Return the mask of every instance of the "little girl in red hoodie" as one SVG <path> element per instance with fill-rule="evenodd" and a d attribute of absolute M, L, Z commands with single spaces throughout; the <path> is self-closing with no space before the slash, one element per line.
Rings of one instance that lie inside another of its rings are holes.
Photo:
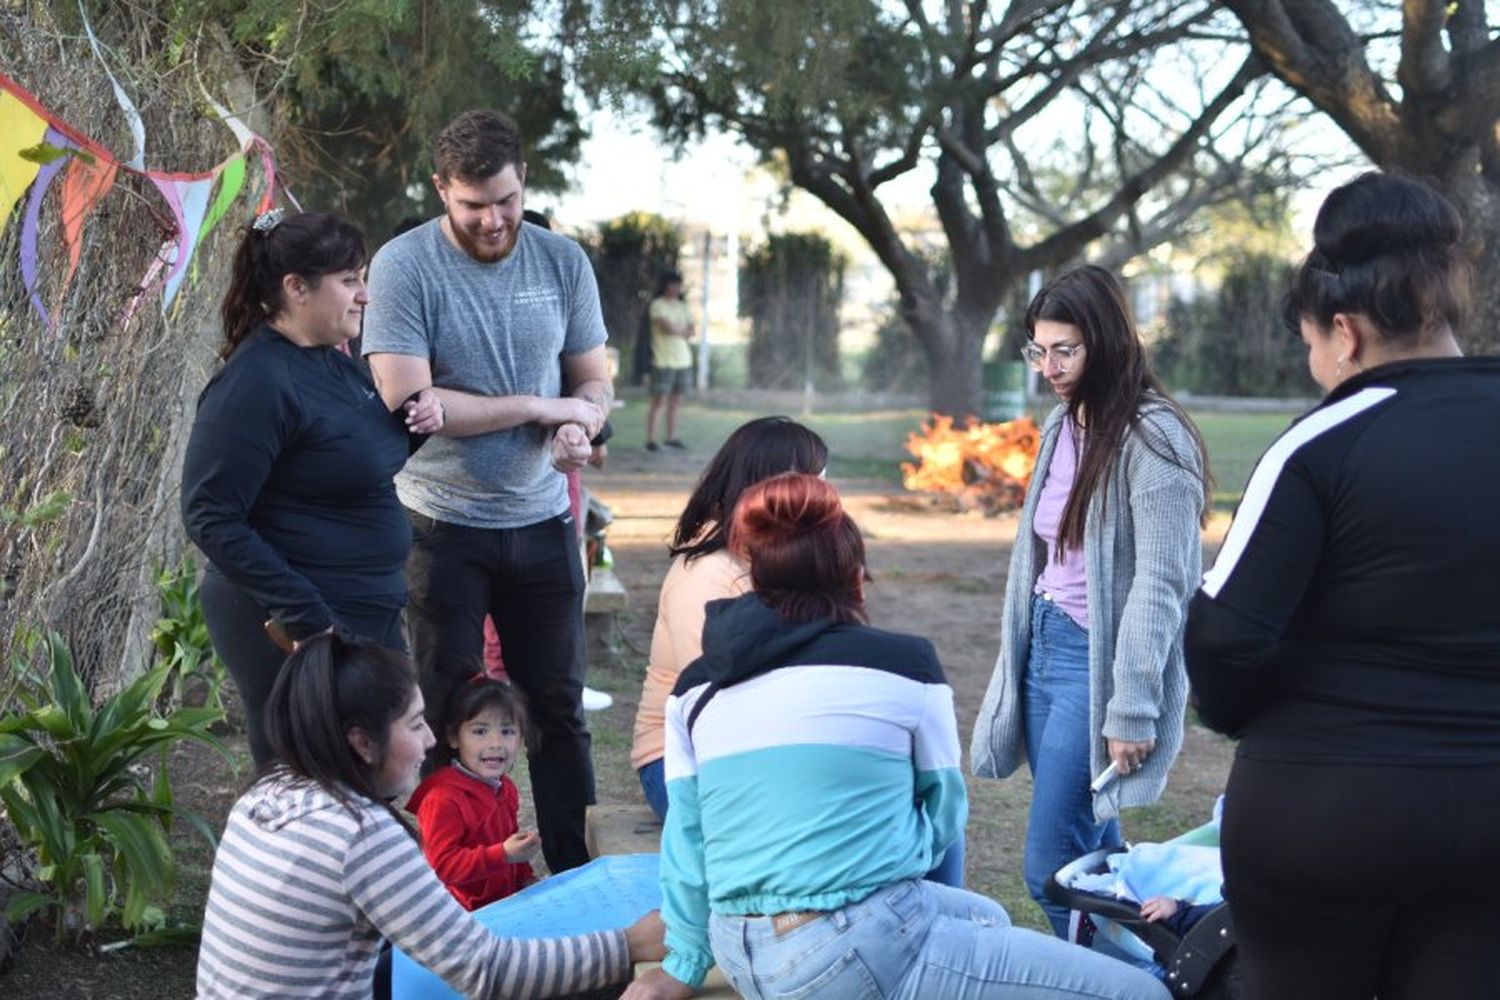
<path fill-rule="evenodd" d="M 529 862 L 540 850 L 537 832 L 518 830 L 519 793 L 508 775 L 523 745 L 527 722 L 523 700 L 510 684 L 480 676 L 454 690 L 444 716 L 443 735 L 450 750 L 450 764 L 431 773 L 412 794 L 406 807 L 417 815 L 424 853 L 437 875 L 465 908 L 473 910 L 511 894 L 536 881 Z"/>

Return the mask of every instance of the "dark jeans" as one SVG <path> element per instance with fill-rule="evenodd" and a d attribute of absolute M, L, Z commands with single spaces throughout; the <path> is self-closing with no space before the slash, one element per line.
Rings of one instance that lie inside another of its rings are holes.
<path fill-rule="evenodd" d="M 584 580 L 574 520 L 569 514 L 517 529 L 477 529 L 441 522 L 409 510 L 414 539 L 407 569 L 409 592 L 407 623 L 431 726 L 439 740 L 446 742 L 441 716 L 451 690 L 482 670 L 484 616 L 490 614 L 503 641 L 506 672 L 526 697 L 535 742 L 528 761 L 544 858 L 553 873 L 586 864 L 585 810 L 595 800 L 590 740 L 581 703 L 585 666 L 583 607 Z"/>
<path fill-rule="evenodd" d="M 264 633 L 264 624 L 271 615 L 248 595 L 211 565 L 203 573 L 200 584 L 200 599 L 213 647 L 233 678 L 241 699 L 250 749 L 258 773 L 264 773 L 273 759 L 263 726 L 263 711 L 286 655 Z M 401 610 L 329 601 L 340 625 L 355 634 L 394 649 L 406 650 L 401 628 Z"/>
<path fill-rule="evenodd" d="M 1419 1000 L 1477 1000 L 1496 997 L 1495 971 L 1500 965 L 1500 933 L 1495 926 L 1494 902 L 1500 883 L 1500 766 L 1426 767 L 1287 763 L 1238 757 L 1226 788 L 1221 838 L 1226 897 L 1230 904 L 1247 1000 Z"/>

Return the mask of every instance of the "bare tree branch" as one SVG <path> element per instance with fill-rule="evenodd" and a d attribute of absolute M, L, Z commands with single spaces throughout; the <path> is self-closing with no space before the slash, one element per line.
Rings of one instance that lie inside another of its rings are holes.
<path fill-rule="evenodd" d="M 1395 156 L 1391 135 L 1397 128 L 1399 115 L 1396 103 L 1364 57 L 1363 44 L 1331 0 L 1225 0 L 1225 4 L 1237 15 L 1250 32 L 1252 48 L 1277 75 L 1323 110 L 1373 159 L 1380 163 Z"/>
<path fill-rule="evenodd" d="M 1447 15 L 1444 6 L 1420 0 L 1404 0 L 1401 54 L 1397 74 L 1397 78 L 1406 94 L 1420 94 L 1431 95 L 1447 89 L 1452 80 L 1452 66 L 1442 37 Z"/>
<path fill-rule="evenodd" d="M 1077 257 L 1085 245 L 1101 235 L 1149 190 L 1180 165 L 1196 149 L 1215 121 L 1262 71 L 1261 62 L 1252 55 L 1245 60 L 1234 77 L 1202 112 L 1193 126 L 1186 131 L 1152 164 L 1131 176 L 1123 178 L 1115 195 L 1097 210 L 1038 243 L 1021 251 L 1028 270 L 1050 267 Z"/>

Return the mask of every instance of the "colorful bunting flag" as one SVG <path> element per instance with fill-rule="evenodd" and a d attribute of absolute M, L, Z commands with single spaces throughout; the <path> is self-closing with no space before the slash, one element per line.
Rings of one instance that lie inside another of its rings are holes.
<path fill-rule="evenodd" d="M 33 152 L 47 132 L 48 122 L 26 102 L 7 90 L 0 92 L 0 230 L 4 227 L 17 202 L 35 178 L 41 166 Z"/>
<path fill-rule="evenodd" d="M 136 151 L 131 163 L 122 164 L 111 153 L 48 111 L 27 91 L 0 72 L 0 230 L 29 188 L 20 242 L 22 281 L 40 317 L 51 322 L 38 288 L 40 256 L 37 241 L 45 198 L 56 178 L 61 174 L 61 222 L 68 263 L 58 294 L 65 295 L 80 262 L 84 223 L 111 189 L 121 169 L 147 178 L 166 201 L 175 231 L 163 245 L 124 312 L 126 323 L 146 296 L 161 288 L 163 310 L 170 306 L 189 274 L 194 252 L 245 189 L 250 152 L 259 151 L 265 186 L 256 212 L 267 210 L 276 202 L 275 160 L 270 146 L 209 96 L 209 101 L 239 142 L 239 151 L 205 173 L 189 173 L 143 170 L 144 131 L 137 132 L 139 117 L 112 74 L 110 78 L 135 139 Z M 102 54 L 90 31 L 91 43 L 102 62 Z M 289 191 L 280 192 L 295 205 Z"/>
<path fill-rule="evenodd" d="M 141 117 L 112 72 L 101 51 L 101 47 L 88 19 L 83 0 L 78 1 L 79 12 L 88 40 L 96 58 L 109 79 L 118 104 L 124 114 L 131 132 L 135 148 L 131 157 L 124 165 L 135 171 L 145 171 L 145 130 Z"/>
<path fill-rule="evenodd" d="M 163 309 L 169 307 L 188 272 L 187 265 L 196 247 L 218 171 L 206 177 L 195 179 L 181 179 L 170 181 L 175 190 L 174 202 L 178 212 L 177 220 L 179 227 L 176 253 L 173 259 L 173 269 L 168 277 L 164 292 Z"/>
<path fill-rule="evenodd" d="M 68 268 L 62 284 L 64 294 L 78 267 L 82 249 L 82 230 L 86 220 L 113 185 L 118 167 L 117 162 L 94 156 L 75 156 L 70 157 L 63 182 L 61 215 L 63 226 L 63 239 L 68 252 Z"/>
<path fill-rule="evenodd" d="M 197 237 L 199 243 L 205 240 L 216 224 L 221 220 L 240 193 L 246 179 L 246 157 L 242 155 L 229 160 L 218 175 L 218 190 Z"/>
<path fill-rule="evenodd" d="M 31 194 L 24 214 L 20 239 L 20 260 L 23 285 L 44 324 L 50 326 L 48 313 L 36 289 L 37 239 L 41 207 L 48 189 L 54 179 L 62 170 L 73 147 L 69 139 L 53 128 L 48 128 L 45 134 L 42 148 L 50 159 L 41 165 L 31 187 Z"/>

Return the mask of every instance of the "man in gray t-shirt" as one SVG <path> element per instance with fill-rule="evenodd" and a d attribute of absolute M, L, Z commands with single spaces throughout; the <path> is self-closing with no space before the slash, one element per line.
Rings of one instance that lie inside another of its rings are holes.
<path fill-rule="evenodd" d="M 583 813 L 594 797 L 590 742 L 580 703 L 584 671 L 583 574 L 562 471 L 582 467 L 613 399 L 604 347 L 606 337 L 593 271 L 577 243 L 522 220 L 525 168 L 514 123 L 494 112 L 472 111 L 459 116 L 437 137 L 435 182 L 446 214 L 393 239 L 373 258 L 362 346 L 384 400 L 394 409 L 416 391 L 432 385 L 445 411 L 444 429 L 411 458 L 395 482 L 413 527 L 407 622 L 427 710 L 441 746 L 451 738 L 439 725 L 452 692 L 480 668 L 485 615 L 492 615 L 503 643 L 507 672 L 526 696 L 538 742 L 529 764 L 544 856 L 554 873 L 587 862 Z"/>

